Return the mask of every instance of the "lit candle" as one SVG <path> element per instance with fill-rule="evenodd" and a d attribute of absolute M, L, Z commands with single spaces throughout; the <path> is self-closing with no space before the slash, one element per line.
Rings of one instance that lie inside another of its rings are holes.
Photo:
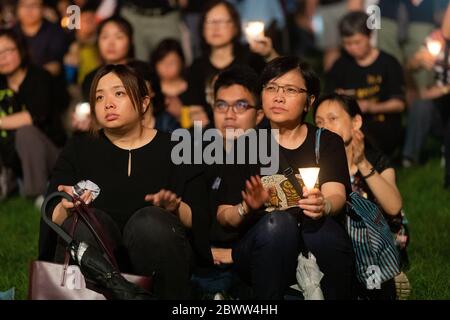
<path fill-rule="evenodd" d="M 309 191 L 313 189 L 317 181 L 318 176 L 320 169 L 321 168 L 315 167 L 311 167 L 307 168 L 299 168 L 300 175 L 304 183 L 308 190 Z"/>
<path fill-rule="evenodd" d="M 442 48 L 442 45 L 440 41 L 436 40 L 428 40 L 426 44 L 428 49 L 432 56 L 433 55 L 435 57 L 439 54 Z"/>
<path fill-rule="evenodd" d="M 264 22 L 260 21 L 248 21 L 244 26 L 245 33 L 248 41 L 255 41 L 263 37 L 264 35 L 264 31 L 265 25 L 264 27 Z"/>
<path fill-rule="evenodd" d="M 87 102 L 84 102 L 77 104 L 75 108 L 75 114 L 78 120 L 83 120 L 87 118 L 90 114 L 90 104 Z"/>

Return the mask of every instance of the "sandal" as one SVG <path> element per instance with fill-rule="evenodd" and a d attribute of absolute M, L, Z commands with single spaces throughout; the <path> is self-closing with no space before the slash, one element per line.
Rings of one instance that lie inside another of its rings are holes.
<path fill-rule="evenodd" d="M 395 282 L 396 290 L 397 300 L 406 300 L 409 296 L 411 292 L 411 286 L 409 281 L 405 273 L 403 272 L 402 272 L 395 277 Z"/>

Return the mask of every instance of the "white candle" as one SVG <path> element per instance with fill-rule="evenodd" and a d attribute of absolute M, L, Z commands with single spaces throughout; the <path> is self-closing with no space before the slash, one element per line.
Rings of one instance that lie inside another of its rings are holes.
<path fill-rule="evenodd" d="M 264 31 L 265 25 L 264 27 L 264 22 L 260 21 L 248 21 L 244 26 L 244 30 L 248 41 L 255 41 L 264 36 Z"/>
<path fill-rule="evenodd" d="M 308 190 L 309 191 L 313 189 L 317 181 L 318 176 L 320 169 L 321 168 L 315 167 L 311 167 L 307 168 L 299 168 L 300 175 L 304 183 Z"/>
<path fill-rule="evenodd" d="M 90 114 L 90 105 L 88 102 L 84 102 L 76 105 L 75 110 L 75 114 L 78 120 L 83 120 L 87 118 Z"/>
<path fill-rule="evenodd" d="M 435 57 L 439 54 L 442 48 L 442 45 L 440 41 L 436 40 L 428 40 L 426 44 L 428 49 L 431 54 Z"/>

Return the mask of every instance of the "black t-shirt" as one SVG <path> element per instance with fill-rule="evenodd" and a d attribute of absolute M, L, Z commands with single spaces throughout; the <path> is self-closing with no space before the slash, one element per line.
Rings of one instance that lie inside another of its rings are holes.
<path fill-rule="evenodd" d="M 388 169 L 393 168 L 389 159 L 381 152 L 373 148 L 366 144 L 365 149 L 365 154 L 366 158 L 379 174 Z M 359 171 L 351 178 L 352 182 L 352 190 L 362 195 L 373 202 L 377 202 L 375 197 L 373 193 L 370 189 L 366 182 L 362 177 L 361 173 Z"/>
<path fill-rule="evenodd" d="M 418 5 L 414 5 L 412 0 L 380 0 L 378 5 L 380 9 L 381 16 L 394 20 L 398 20 L 398 15 L 399 7 L 400 3 L 405 3 L 408 16 L 408 20 L 412 22 L 426 23 L 435 24 L 435 14 L 441 11 L 444 11 L 447 4 L 448 4 L 448 0 L 422 0 Z"/>
<path fill-rule="evenodd" d="M 319 186 L 328 182 L 336 182 L 341 183 L 345 186 L 347 194 L 351 192 L 351 188 L 344 145 L 342 139 L 337 135 L 325 129 L 322 133 L 320 141 L 319 178 Z M 225 165 L 220 186 L 218 200 L 218 204 L 235 205 L 242 201 L 241 191 L 245 189 L 245 181 L 253 175 L 261 175 L 261 164 L 244 164 L 242 165 Z M 307 167 L 316 167 L 315 150 L 315 141 L 316 127 L 310 124 L 306 124 L 308 129 L 307 136 L 304 142 L 298 148 L 291 150 L 286 149 L 280 146 L 279 152 L 284 154 L 288 163 L 294 171 L 298 172 L 298 168 Z M 277 187 L 277 194 L 272 194 L 270 202 L 272 204 L 279 202 L 287 201 L 288 206 L 297 210 L 298 195 L 293 195 L 292 185 L 286 183 L 286 179 L 282 174 L 284 168 L 279 167 L 277 175 L 267 176 L 262 176 L 263 184 L 266 178 L 268 182 L 271 179 L 279 181 L 280 188 Z M 242 226 L 245 231 L 262 213 L 263 207 L 255 214 L 250 215 L 247 221 L 248 226 Z M 253 215 L 255 219 L 251 220 Z"/>
<path fill-rule="evenodd" d="M 56 191 L 58 185 L 73 185 L 83 180 L 89 180 L 97 184 L 101 188 L 100 196 L 92 203 L 94 207 L 107 213 L 115 220 L 119 227 L 123 228 L 126 222 L 135 211 L 150 204 L 143 200 L 146 194 L 155 193 L 164 188 L 179 194 L 183 193 L 182 186 L 176 183 L 177 167 L 171 162 L 171 146 L 170 135 L 158 132 L 152 141 L 140 148 L 131 150 L 131 175 L 128 177 L 128 167 L 129 151 L 117 147 L 104 135 L 103 131 L 99 131 L 98 138 L 88 134 L 77 135 L 70 140 L 63 150 L 52 173 L 48 193 Z"/>
<path fill-rule="evenodd" d="M 122 0 L 123 4 L 125 5 L 130 4 L 138 7 L 147 9 L 148 8 L 155 8 L 170 9 L 171 7 L 170 2 L 167 0 Z"/>
<path fill-rule="evenodd" d="M 219 69 L 212 65 L 208 56 L 203 56 L 195 60 L 188 71 L 188 90 L 181 98 L 185 106 L 186 105 L 200 105 L 205 107 L 209 116 L 212 116 L 211 108 L 208 106 L 212 105 L 213 93 L 212 83 L 217 75 L 222 71 L 230 67 L 237 65 L 247 65 L 251 67 L 259 74 L 265 66 L 265 60 L 261 56 L 250 51 L 249 47 L 243 46 L 238 46 L 235 50 L 235 58 L 231 64 L 223 69 Z"/>
<path fill-rule="evenodd" d="M 337 60 L 327 75 L 327 87 L 326 91 L 330 92 L 339 89 L 352 90 L 355 98 L 359 100 L 372 100 L 376 102 L 383 102 L 393 98 L 404 100 L 404 86 L 403 69 L 396 59 L 392 56 L 380 50 L 379 56 L 371 65 L 363 67 L 358 65 L 354 58 L 345 53 Z M 363 130 L 373 145 L 387 154 L 391 154 L 392 150 L 399 144 L 399 140 L 401 136 L 401 113 L 386 113 L 384 114 L 365 114 Z"/>
<path fill-rule="evenodd" d="M 31 37 L 24 35 L 19 24 L 16 29 L 25 39 L 33 63 L 39 66 L 43 66 L 47 63 L 55 61 L 62 62 L 64 55 L 68 51 L 69 42 L 67 37 L 61 27 L 44 19 L 38 33 Z"/>
<path fill-rule="evenodd" d="M 31 64 L 27 69 L 26 75 L 17 92 L 12 92 L 8 87 L 6 78 L 0 75 L 0 92 L 10 92 L 7 94 L 0 94 L 0 107 L 0 113 L 7 115 L 26 110 L 30 113 L 34 125 L 39 128 L 52 140 L 58 145 L 64 142 L 64 135 L 61 123 L 60 114 L 57 109 L 59 104 L 54 97 L 54 78 L 45 70 Z"/>

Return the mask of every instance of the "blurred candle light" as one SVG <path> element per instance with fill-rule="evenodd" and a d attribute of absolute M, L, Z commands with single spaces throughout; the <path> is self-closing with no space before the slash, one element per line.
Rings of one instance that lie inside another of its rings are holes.
<path fill-rule="evenodd" d="M 245 22 L 244 27 L 245 33 L 248 41 L 255 41 L 263 37 L 264 35 L 264 29 L 265 27 L 264 22 L 260 21 L 250 21 L 246 23 Z"/>
<path fill-rule="evenodd" d="M 81 120 L 79 121 L 86 119 L 90 114 L 90 104 L 87 102 L 83 102 L 78 104 L 77 104 L 75 108 L 75 114 L 78 120 Z"/>
<path fill-rule="evenodd" d="M 320 169 L 321 168 L 315 167 L 311 167 L 307 168 L 299 168 L 300 175 L 304 183 L 308 190 L 309 191 L 313 189 L 317 181 L 318 176 Z"/>
<path fill-rule="evenodd" d="M 427 48 L 431 55 L 433 55 L 435 58 L 439 54 L 442 48 L 442 45 L 440 41 L 436 40 L 428 40 L 426 44 L 427 46 Z"/>

